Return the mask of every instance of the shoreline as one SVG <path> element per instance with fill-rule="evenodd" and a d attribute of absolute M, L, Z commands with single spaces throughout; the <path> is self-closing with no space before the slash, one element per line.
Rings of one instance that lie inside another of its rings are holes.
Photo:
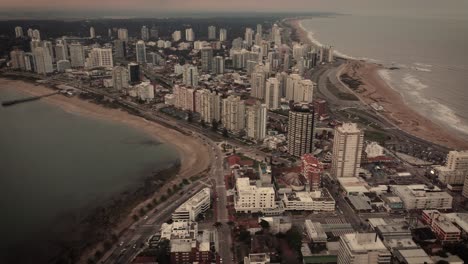
<path fill-rule="evenodd" d="M 89 101 L 81 99 L 77 97 L 68 97 L 58 94 L 53 96 L 42 98 L 41 101 L 59 108 L 68 113 L 94 119 L 113 122 L 117 122 L 141 131 L 161 143 L 170 145 L 177 151 L 180 165 L 178 173 L 168 179 L 147 198 L 130 207 L 128 215 L 122 216 L 112 228 L 112 233 L 119 234 L 123 232 L 131 226 L 134 222 L 132 215 L 138 215 L 139 210 L 155 199 L 159 200 L 160 196 L 173 186 L 180 183 L 183 179 L 187 179 L 205 172 L 210 165 L 208 148 L 200 141 L 192 137 L 164 126 L 158 123 L 149 121 L 141 117 L 129 113 L 120 109 L 107 108 Z M 0 87 L 8 87 L 6 89 L 13 89 L 34 96 L 42 95 L 50 93 L 52 89 L 41 84 L 37 85 L 25 80 L 14 80 L 3 77 L 0 77 Z M 103 241 L 85 250 L 81 256 L 79 263 L 85 263 L 89 256 L 94 255 L 94 252 L 102 247 Z"/>
<path fill-rule="evenodd" d="M 337 54 L 337 57 L 343 58 L 347 60 L 337 77 L 343 85 L 355 94 L 364 104 L 369 105 L 373 103 L 377 103 L 385 109 L 380 112 L 385 118 L 390 120 L 400 129 L 410 134 L 421 138 L 430 142 L 454 149 L 464 149 L 468 148 L 468 141 L 461 138 L 455 133 L 418 113 L 405 102 L 403 96 L 386 82 L 381 76 L 379 72 L 384 69 L 381 65 L 372 62 L 362 61 Z M 301 19 L 292 19 L 287 22 L 295 29 L 297 35 L 303 43 L 315 45 L 320 42 L 310 38 L 310 33 L 301 24 Z M 342 82 L 340 75 L 346 74 L 355 80 L 363 82 L 356 90 L 354 90 Z"/>

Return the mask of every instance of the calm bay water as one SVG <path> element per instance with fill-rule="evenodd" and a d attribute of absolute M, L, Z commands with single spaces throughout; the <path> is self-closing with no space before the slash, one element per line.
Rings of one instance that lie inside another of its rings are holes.
<path fill-rule="evenodd" d="M 420 113 L 437 123 L 452 130 L 464 138 L 468 138 L 468 79 L 468 57 L 466 51 L 468 44 L 468 18 L 459 18 L 443 17 L 431 18 L 427 17 L 389 16 L 340 15 L 332 17 L 319 17 L 303 21 L 302 24 L 316 42 L 334 46 L 339 53 L 346 56 L 383 64 L 388 67 L 398 67 L 400 70 L 384 70 L 379 73 L 391 86 L 401 94 L 407 103 Z"/>
<path fill-rule="evenodd" d="M 133 187 L 151 172 L 166 168 L 178 160 L 177 152 L 168 145 L 160 144 L 146 134 L 123 125 L 71 114 L 40 101 L 35 101 L 6 108 L 0 106 L 0 209 L 2 213 L 0 219 L 0 247 L 2 251 L 15 244 L 27 242 L 30 237 L 52 228 L 54 222 L 61 221 L 61 217 L 67 214 L 79 212 L 103 203 L 109 198 Z M 25 97 L 25 95 L 13 90 L 0 88 L 0 100 Z"/>

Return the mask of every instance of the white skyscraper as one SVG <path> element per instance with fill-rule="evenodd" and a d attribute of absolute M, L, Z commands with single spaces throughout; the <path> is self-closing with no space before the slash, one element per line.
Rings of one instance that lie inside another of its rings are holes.
<path fill-rule="evenodd" d="M 225 67 L 224 62 L 224 58 L 221 56 L 217 56 L 213 58 L 213 73 L 216 74 L 223 74 L 224 72 Z"/>
<path fill-rule="evenodd" d="M 239 96 L 231 95 L 223 100 L 222 115 L 222 123 L 226 129 L 235 133 L 239 132 L 245 128 L 245 105 L 243 100 Z"/>
<path fill-rule="evenodd" d="M 212 40 L 216 39 L 216 27 L 214 26 L 209 26 L 208 29 L 208 39 Z"/>
<path fill-rule="evenodd" d="M 52 57 L 48 49 L 43 47 L 36 47 L 33 52 L 34 56 L 35 65 L 36 71 L 39 74 L 45 74 L 52 73 L 53 71 Z"/>
<path fill-rule="evenodd" d="M 260 64 L 256 66 L 255 67 L 253 74 L 252 72 L 251 79 L 251 96 L 258 99 L 264 99 L 265 97 L 265 88 L 267 73 L 266 74 L 264 65 Z"/>
<path fill-rule="evenodd" d="M 54 58 L 55 59 L 53 55 L 54 54 L 54 50 L 53 45 L 51 41 L 42 41 L 42 47 L 46 48 L 47 49 L 48 49 L 50 56 L 51 54 L 52 62 L 54 62 Z"/>
<path fill-rule="evenodd" d="M 181 31 L 174 31 L 172 35 L 172 37 L 173 41 L 174 41 L 176 42 L 181 40 Z"/>
<path fill-rule="evenodd" d="M 335 128 L 334 135 L 333 153 L 332 160 L 332 166 L 331 171 L 332 175 L 338 178 L 341 177 L 357 177 L 360 165 L 363 146 L 364 132 L 358 128 L 357 124 L 353 123 L 344 123 L 344 124 Z"/>
<path fill-rule="evenodd" d="M 285 98 L 288 100 L 290 100 L 294 101 L 295 99 L 296 90 L 299 90 L 300 82 L 302 81 L 302 77 L 300 75 L 296 74 L 291 74 L 287 77 L 286 84 L 286 94 Z"/>
<path fill-rule="evenodd" d="M 68 56 L 66 48 L 62 43 L 60 43 L 55 46 L 55 51 L 56 61 L 65 60 L 69 59 L 68 58 Z"/>
<path fill-rule="evenodd" d="M 143 40 L 139 40 L 136 44 L 136 59 L 138 63 L 146 63 L 146 48 L 145 43 Z"/>
<path fill-rule="evenodd" d="M 84 49 L 82 45 L 78 43 L 73 43 L 69 46 L 70 54 L 71 67 L 74 68 L 84 67 L 85 63 L 85 54 Z"/>
<path fill-rule="evenodd" d="M 113 87 L 114 89 L 119 91 L 121 90 L 129 87 L 129 77 L 128 70 L 124 67 L 120 66 L 116 66 L 115 68 L 114 66 L 112 73 Z"/>
<path fill-rule="evenodd" d="M 91 68 L 98 67 L 113 68 L 113 64 L 112 49 L 110 48 L 93 48 L 90 52 L 88 57 L 86 61 L 86 67 Z"/>
<path fill-rule="evenodd" d="M 246 112 L 246 128 L 247 136 L 253 140 L 260 141 L 264 139 L 266 135 L 267 112 L 267 108 L 265 104 L 261 104 L 261 103 L 257 101 L 256 104 L 247 107 Z"/>
<path fill-rule="evenodd" d="M 315 84 L 310 80 L 306 79 L 304 80 L 300 80 L 297 86 L 295 87 L 293 100 L 296 102 L 305 102 L 312 103 L 313 99 L 313 92 Z"/>
<path fill-rule="evenodd" d="M 11 64 L 11 68 L 15 69 L 26 70 L 25 59 L 24 60 L 25 54 L 26 53 L 22 50 L 16 49 L 10 52 Z"/>
<path fill-rule="evenodd" d="M 245 34 L 245 38 L 244 39 L 248 47 L 251 47 L 253 43 L 254 31 L 250 28 L 246 28 Z"/>
<path fill-rule="evenodd" d="M 128 41 L 128 30 L 125 28 L 119 28 L 118 31 L 118 39 L 124 41 Z"/>
<path fill-rule="evenodd" d="M 41 35 L 39 30 L 36 29 L 32 31 L 32 37 L 35 39 L 40 41 L 41 39 Z"/>
<path fill-rule="evenodd" d="M 197 66 L 187 64 L 185 65 L 184 66 L 183 79 L 183 83 L 188 86 L 195 87 L 197 87 L 199 78 Z"/>
<path fill-rule="evenodd" d="M 33 29 L 32 28 L 28 28 L 27 32 L 27 36 L 32 39 L 33 37 Z"/>
<path fill-rule="evenodd" d="M 15 34 L 16 38 L 24 37 L 23 36 L 23 28 L 19 26 L 15 27 Z"/>
<path fill-rule="evenodd" d="M 221 96 L 214 91 L 210 91 L 206 89 L 196 91 L 198 92 L 199 102 L 196 102 L 196 111 L 201 114 L 201 119 L 206 123 L 210 123 L 214 120 L 219 122 L 221 119 Z"/>
<path fill-rule="evenodd" d="M 270 110 L 279 109 L 280 103 L 280 83 L 278 79 L 276 78 L 269 78 L 266 82 L 265 88 L 266 92 L 265 97 L 265 103 L 268 109 Z"/>
<path fill-rule="evenodd" d="M 195 34 L 192 28 L 189 28 L 185 30 L 185 37 L 186 41 L 194 41 L 195 39 Z"/>
<path fill-rule="evenodd" d="M 208 72 L 212 70 L 213 56 L 213 51 L 211 47 L 208 47 L 201 49 L 201 53 L 202 71 L 204 72 Z"/>
<path fill-rule="evenodd" d="M 90 38 L 92 39 L 96 38 L 95 30 L 94 27 L 90 27 Z"/>
<path fill-rule="evenodd" d="M 271 40 L 276 44 L 274 45 L 280 46 L 281 44 L 281 29 L 275 24 L 274 24 L 271 31 L 271 35 L 272 39 Z"/>
<path fill-rule="evenodd" d="M 257 34 L 258 34 L 262 35 L 263 30 L 262 25 L 263 24 L 257 24 L 256 28 L 257 30 Z"/>
<path fill-rule="evenodd" d="M 146 26 L 142 26 L 141 31 L 141 37 L 143 41 L 148 41 L 150 36 L 149 31 L 149 30 Z"/>
<path fill-rule="evenodd" d="M 219 36 L 219 40 L 222 41 L 227 41 L 227 30 L 223 28 L 221 28 L 220 31 Z"/>

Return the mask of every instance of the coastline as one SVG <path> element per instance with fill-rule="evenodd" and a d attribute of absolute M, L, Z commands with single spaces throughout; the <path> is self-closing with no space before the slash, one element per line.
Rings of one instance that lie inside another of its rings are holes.
<path fill-rule="evenodd" d="M 161 143 L 170 144 L 177 152 L 179 156 L 180 168 L 178 172 L 175 176 L 171 177 L 147 199 L 139 202 L 131 209 L 129 213 L 121 218 L 112 229 L 113 234 L 119 234 L 129 228 L 134 222 L 132 215 L 138 215 L 139 210 L 143 208 L 155 198 L 159 200 L 161 195 L 174 185 L 178 184 L 184 179 L 188 179 L 193 176 L 203 173 L 210 165 L 208 148 L 200 141 L 190 136 L 185 135 L 155 122 L 151 122 L 141 117 L 130 114 L 123 110 L 107 108 L 103 106 L 75 97 L 66 97 L 59 94 L 53 96 L 42 98 L 41 100 L 51 105 L 58 107 L 71 114 L 80 115 L 91 118 L 120 123 L 142 131 Z M 8 87 L 4 89 L 14 89 L 33 96 L 37 96 L 47 94 L 51 92 L 51 88 L 42 85 L 38 85 L 20 80 L 13 80 L 5 78 L 0 78 L 0 87 Z M 96 250 L 102 247 L 102 242 L 83 251 L 80 262 L 85 263 L 87 258 L 93 255 Z"/>
<path fill-rule="evenodd" d="M 348 60 L 339 73 L 338 79 L 341 80 L 340 76 L 344 74 L 349 75 L 352 79 L 361 81 L 363 83 L 355 91 L 344 83 L 342 84 L 355 94 L 364 104 L 368 105 L 376 103 L 383 107 L 382 115 L 386 118 L 390 120 L 400 129 L 410 134 L 440 145 L 454 149 L 464 149 L 468 148 L 468 142 L 458 136 L 453 132 L 439 125 L 420 114 L 405 102 L 401 94 L 390 86 L 382 77 L 379 72 L 384 69 L 381 65 L 369 62 L 357 60 L 341 54 L 337 54 L 337 56 Z M 297 35 L 303 43 L 311 44 L 316 46 L 320 43 L 313 39 L 301 24 L 301 19 L 293 19 L 287 22 L 295 28 Z"/>

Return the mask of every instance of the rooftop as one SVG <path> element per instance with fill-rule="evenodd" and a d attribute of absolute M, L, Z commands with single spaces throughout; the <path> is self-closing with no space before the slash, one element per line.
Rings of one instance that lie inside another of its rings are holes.
<path fill-rule="evenodd" d="M 348 245 L 352 251 L 357 251 L 365 252 L 370 251 L 385 251 L 387 250 L 385 246 L 375 233 L 354 233 L 352 234 L 346 234 L 341 237 Z"/>

